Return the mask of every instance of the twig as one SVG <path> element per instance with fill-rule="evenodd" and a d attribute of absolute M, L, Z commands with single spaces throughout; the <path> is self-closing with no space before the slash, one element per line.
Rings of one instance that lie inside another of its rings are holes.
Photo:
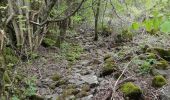
<path fill-rule="evenodd" d="M 123 71 L 115 83 L 113 87 L 113 92 L 112 97 L 113 99 L 113 94 L 115 93 L 116 89 L 116 87 L 121 78 L 124 74 L 128 68 L 128 67 L 131 63 L 137 56 L 135 56 L 135 57 L 131 59 L 131 60 L 125 67 Z"/>

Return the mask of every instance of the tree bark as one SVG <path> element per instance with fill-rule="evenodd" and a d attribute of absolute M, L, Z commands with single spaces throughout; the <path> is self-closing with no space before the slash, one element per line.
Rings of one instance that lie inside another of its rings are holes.
<path fill-rule="evenodd" d="M 98 26 L 99 14 L 100 8 L 101 0 L 98 0 L 97 5 L 97 7 L 95 17 L 95 34 L 94 41 L 97 41 L 98 39 Z"/>

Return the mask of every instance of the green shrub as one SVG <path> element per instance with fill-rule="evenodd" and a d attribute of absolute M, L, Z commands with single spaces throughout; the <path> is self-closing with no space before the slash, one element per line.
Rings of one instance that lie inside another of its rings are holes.
<path fill-rule="evenodd" d="M 44 38 L 42 42 L 42 45 L 45 47 L 50 47 L 55 46 L 56 42 L 56 41 L 49 38 Z"/>

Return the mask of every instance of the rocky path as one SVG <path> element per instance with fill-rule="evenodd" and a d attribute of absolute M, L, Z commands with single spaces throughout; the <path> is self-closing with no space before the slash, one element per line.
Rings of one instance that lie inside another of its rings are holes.
<path fill-rule="evenodd" d="M 37 95 L 43 96 L 48 100 L 91 100 L 109 100 L 112 98 L 115 100 L 124 100 L 124 96 L 126 95 L 126 90 L 123 94 L 120 90 L 120 86 L 125 83 L 129 83 L 126 85 L 136 86 L 140 88 L 142 92 L 138 91 L 142 94 L 140 98 L 134 100 L 170 100 L 170 87 L 166 84 L 164 88 L 156 88 L 152 87 L 152 80 L 154 76 L 158 74 L 166 77 L 167 81 L 170 80 L 169 76 L 169 69 L 164 70 L 160 69 L 153 69 L 154 75 L 148 74 L 141 75 L 141 72 L 147 70 L 141 70 L 141 63 L 135 63 L 141 61 L 143 64 L 145 60 L 136 59 L 130 63 L 133 58 L 140 55 L 146 59 L 147 55 L 143 53 L 141 48 L 141 44 L 142 39 L 139 40 L 140 36 L 135 38 L 134 41 L 128 43 L 112 45 L 112 47 L 109 45 L 112 43 L 109 39 L 109 37 L 101 38 L 96 42 L 93 41 L 92 34 L 81 34 L 69 39 L 75 42 L 80 44 L 84 50 L 81 54 L 79 58 L 74 64 L 70 64 L 69 61 L 64 59 L 56 60 L 58 53 L 57 49 L 53 49 L 48 51 L 48 49 L 42 50 L 42 54 L 43 54 L 41 58 L 36 60 L 31 66 L 28 73 L 32 73 L 38 78 L 37 83 L 37 90 L 38 88 Z M 118 78 L 122 74 L 122 76 L 118 82 L 114 88 L 114 86 Z M 123 74 L 122 73 L 128 64 L 130 64 Z M 150 43 L 152 45 L 156 45 L 151 43 Z M 115 92 L 112 90 L 116 90 Z"/>

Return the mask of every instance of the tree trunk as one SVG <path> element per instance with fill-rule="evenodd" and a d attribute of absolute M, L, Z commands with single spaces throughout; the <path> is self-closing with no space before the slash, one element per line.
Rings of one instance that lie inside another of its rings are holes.
<path fill-rule="evenodd" d="M 100 8 L 101 0 L 98 0 L 97 5 L 97 7 L 95 17 L 95 34 L 94 41 L 97 41 L 98 39 L 98 24 L 99 14 Z"/>

